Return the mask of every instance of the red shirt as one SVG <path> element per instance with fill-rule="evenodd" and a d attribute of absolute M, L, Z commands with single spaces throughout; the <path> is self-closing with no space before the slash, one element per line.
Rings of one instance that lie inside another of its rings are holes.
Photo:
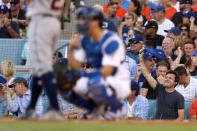
<path fill-rule="evenodd" d="M 172 7 L 167 8 L 165 13 L 165 17 L 171 20 L 172 20 L 173 17 L 177 11 L 174 7 L 170 6 Z"/>
<path fill-rule="evenodd" d="M 197 12 L 197 6 L 196 6 L 191 9 L 196 12 Z"/>
<path fill-rule="evenodd" d="M 196 116 L 197 118 L 197 100 L 196 98 L 194 101 L 193 100 L 190 106 L 189 113 L 190 118 L 192 116 Z"/>
<path fill-rule="evenodd" d="M 152 18 L 150 15 L 150 14 L 152 11 L 150 7 L 146 6 L 144 10 L 142 11 L 141 12 L 142 15 L 146 17 L 147 20 L 151 20 Z"/>
<path fill-rule="evenodd" d="M 117 11 L 116 16 L 122 19 L 126 13 L 126 10 L 124 8 L 119 6 Z M 108 11 L 108 6 L 106 5 L 103 6 L 104 13 L 107 13 Z"/>

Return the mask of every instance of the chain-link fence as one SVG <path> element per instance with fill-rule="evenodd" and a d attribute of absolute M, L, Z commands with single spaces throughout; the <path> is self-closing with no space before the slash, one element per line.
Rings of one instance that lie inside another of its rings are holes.
<path fill-rule="evenodd" d="M 71 18 L 70 22 L 65 22 L 64 24 L 64 28 L 61 32 L 60 40 L 61 39 L 70 39 L 72 32 L 75 31 L 75 26 L 76 22 L 75 17 L 75 11 L 76 10 L 72 9 L 70 14 L 71 14 L 70 18 Z M 96 4 L 103 5 L 107 3 L 109 1 L 107 0 L 84 0 L 86 6 L 92 6 Z"/>

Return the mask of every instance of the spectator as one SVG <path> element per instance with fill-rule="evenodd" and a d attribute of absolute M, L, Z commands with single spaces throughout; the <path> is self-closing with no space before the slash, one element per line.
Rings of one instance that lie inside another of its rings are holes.
<path fill-rule="evenodd" d="M 7 9 L 10 9 L 10 0 L 0 0 L 0 5 L 5 5 L 9 8 Z"/>
<path fill-rule="evenodd" d="M 189 26 L 185 24 L 181 24 L 179 28 L 180 28 L 181 32 L 181 36 L 185 36 L 189 38 L 190 36 L 189 37 L 190 31 Z"/>
<path fill-rule="evenodd" d="M 172 51 L 175 46 L 173 39 L 173 38 L 167 36 L 167 37 L 164 38 L 162 45 L 162 49 L 163 49 L 165 53 L 165 57 L 164 60 L 170 65 L 171 62 L 172 64 L 171 54 L 172 56 Z"/>
<path fill-rule="evenodd" d="M 28 24 L 27 25 L 26 18 L 25 13 L 26 13 L 25 11 L 21 9 L 21 7 L 20 0 L 11 0 L 10 3 L 11 6 L 10 17 L 12 20 L 13 21 L 17 23 L 19 25 L 21 36 L 25 38 L 26 36 L 26 28 Z"/>
<path fill-rule="evenodd" d="M 171 65 L 172 69 L 176 68 L 177 67 L 182 64 L 185 64 L 188 59 L 189 59 L 191 54 L 195 51 L 195 43 L 194 45 L 193 41 L 190 40 L 190 41 L 185 42 L 183 48 L 179 47 L 178 46 L 178 50 L 177 55 L 175 50 L 175 54 L 176 55 L 172 56 L 173 61 L 174 60 L 172 64 Z"/>
<path fill-rule="evenodd" d="M 153 89 L 150 85 L 147 80 L 143 83 L 141 90 L 140 89 L 141 95 L 142 95 L 148 99 L 156 99 L 156 90 Z M 156 68 L 156 75 L 154 78 L 156 81 L 157 79 L 161 74 L 162 77 L 166 77 L 165 76 L 170 67 L 169 66 L 165 61 L 159 61 L 161 62 L 157 63 Z"/>
<path fill-rule="evenodd" d="M 179 80 L 179 78 L 176 72 L 170 70 L 166 73 L 165 77 L 162 77 L 161 74 L 158 78 L 158 82 L 150 75 L 146 64 L 145 66 L 144 57 L 143 59 L 144 55 L 142 52 L 139 56 L 140 58 L 140 62 L 143 74 L 153 89 L 156 90 L 157 107 L 156 118 L 157 119 L 163 120 L 164 119 L 174 119 L 182 121 L 184 118 L 184 97 L 178 92 L 174 89 Z"/>
<path fill-rule="evenodd" d="M 186 57 L 184 53 L 184 44 L 189 41 L 189 38 L 185 36 L 178 36 L 174 41 L 175 47 L 172 51 L 172 53 L 171 57 L 170 57 L 172 61 L 171 64 L 171 68 L 174 69 L 178 66 L 180 65 L 178 64 L 185 64 L 187 60 L 186 61 Z"/>
<path fill-rule="evenodd" d="M 19 29 L 18 24 L 8 19 L 9 12 L 8 8 L 4 5 L 0 5 L 0 38 L 20 38 L 19 31 Z"/>
<path fill-rule="evenodd" d="M 138 84 L 135 84 L 135 82 L 131 82 L 131 89 L 132 91 L 128 98 L 124 101 L 124 105 L 126 108 L 126 115 L 128 118 L 137 119 L 141 119 L 146 120 L 148 118 L 149 104 L 148 100 L 143 96 L 139 95 L 139 88 Z"/>
<path fill-rule="evenodd" d="M 106 19 L 104 19 L 103 22 L 102 27 L 103 29 L 107 29 L 111 31 L 117 32 L 117 28 L 116 28 L 114 23 L 113 22 L 113 21 Z M 103 12 L 103 7 L 100 5 L 95 5 L 92 7 L 98 10 Z M 74 35 L 79 33 L 77 33 L 77 32 L 73 32 Z M 67 54 L 66 55 L 67 57 Z"/>
<path fill-rule="evenodd" d="M 147 20 L 151 20 L 152 19 L 151 14 L 152 10 L 151 9 L 147 4 L 148 4 L 148 0 L 137 0 L 140 2 L 141 8 L 141 15 L 143 15 Z"/>
<path fill-rule="evenodd" d="M 13 80 L 14 78 L 15 69 L 14 65 L 11 61 L 7 60 L 5 60 L 1 62 L 1 73 L 5 78 L 7 82 L 6 85 L 8 87 Z M 9 88 L 6 88 L 9 92 L 11 94 L 12 98 L 15 97 L 15 94 L 13 89 Z"/>
<path fill-rule="evenodd" d="M 139 62 L 139 55 L 138 57 L 139 52 L 142 48 L 143 44 L 143 37 L 141 35 L 137 34 L 135 35 L 129 40 L 130 50 L 126 52 L 126 55 L 131 58 L 135 60 L 138 65 Z"/>
<path fill-rule="evenodd" d="M 161 5 L 158 6 L 153 9 L 153 18 L 157 21 L 158 27 L 157 35 L 158 34 L 164 36 L 168 35 L 167 34 L 167 33 L 163 31 L 166 30 L 170 30 L 173 26 L 174 28 L 174 26 L 173 22 L 166 18 L 165 17 L 165 7 Z"/>
<path fill-rule="evenodd" d="M 175 8 L 178 13 L 180 10 L 180 4 L 179 0 L 170 0 L 171 4 L 171 6 Z"/>
<path fill-rule="evenodd" d="M 171 20 L 172 20 L 173 17 L 177 11 L 172 5 L 171 7 L 171 1 L 169 0 L 160 0 L 160 4 L 162 4 L 165 8 L 165 17 Z"/>
<path fill-rule="evenodd" d="M 109 0 L 109 2 L 114 2 L 118 3 L 118 7 L 117 11 L 116 16 L 122 19 L 126 13 L 127 12 L 124 8 L 120 6 L 121 2 L 120 0 Z M 107 13 L 108 11 L 108 5 L 104 5 L 103 8 L 104 11 L 102 12 Z"/>
<path fill-rule="evenodd" d="M 193 78 L 188 74 L 186 69 L 184 68 L 186 67 L 181 66 L 177 67 L 174 71 L 176 71 L 179 76 L 179 80 L 178 84 L 175 88 L 176 92 L 177 91 L 184 96 L 185 101 L 194 101 L 192 100 L 197 99 L 197 79 Z"/>
<path fill-rule="evenodd" d="M 11 99 L 11 96 L 9 92 L 7 92 L 7 102 L 8 106 L 7 107 L 8 111 L 13 112 L 13 113 L 16 112 L 18 113 L 18 117 L 24 117 L 27 106 L 28 107 L 31 97 L 31 92 L 32 91 L 28 90 L 28 86 L 27 82 L 24 78 L 20 77 L 18 77 L 14 79 L 9 86 L 9 88 L 14 88 L 15 94 L 16 92 L 16 97 L 13 98 L 15 99 Z M 36 115 L 41 115 L 43 112 L 43 103 L 41 98 L 40 97 L 36 105 L 36 109 L 35 111 Z"/>
<path fill-rule="evenodd" d="M 119 28 L 118 32 L 120 36 L 123 40 L 123 41 L 127 46 L 128 44 L 128 40 L 133 36 L 134 32 L 133 30 L 135 26 L 136 20 L 137 22 L 137 17 L 135 13 L 129 13 L 131 14 L 126 14 Z"/>
<path fill-rule="evenodd" d="M 187 12 L 191 11 L 192 4 L 192 0 L 181 0 L 180 3 L 180 12 L 177 12 L 174 16 L 172 20 L 176 27 L 181 26 L 179 25 L 183 24 L 183 14 L 187 13 Z M 195 23 L 197 22 L 196 20 Z"/>
<path fill-rule="evenodd" d="M 109 4 L 108 2 L 108 11 L 105 15 L 105 18 L 108 20 L 113 22 L 115 26 L 115 30 L 117 33 L 117 30 L 121 23 L 121 19 L 120 18 L 116 16 L 116 14 L 118 7 L 118 3 L 114 2 L 110 2 Z"/>
<path fill-rule="evenodd" d="M 0 117 L 5 116 L 7 111 L 7 99 L 5 91 L 6 87 L 7 89 L 6 82 L 7 82 L 5 78 L 2 76 L 0 76 Z"/>
<path fill-rule="evenodd" d="M 194 100 L 193 100 L 190 106 L 189 110 L 189 114 L 190 120 L 196 120 L 197 118 L 197 99 L 196 99 Z"/>
<path fill-rule="evenodd" d="M 150 20 L 152 21 L 147 21 L 144 26 L 145 28 L 145 35 L 146 41 L 151 41 L 151 42 L 150 44 L 146 44 L 146 46 L 148 46 L 150 48 L 154 49 L 158 46 L 161 46 L 164 39 L 164 37 L 160 35 L 157 34 L 158 29 L 158 25 L 156 21 Z"/>
<path fill-rule="evenodd" d="M 194 51 L 196 51 L 196 48 L 194 42 L 191 40 L 187 42 L 184 44 L 184 50 L 187 60 L 189 58 Z"/>
<path fill-rule="evenodd" d="M 175 40 L 179 35 L 180 37 L 181 32 L 179 28 L 175 27 L 173 27 L 169 30 L 165 30 L 165 32 L 169 33 L 166 35 L 174 39 Z"/>
<path fill-rule="evenodd" d="M 149 55 L 145 55 L 144 60 L 146 67 L 147 65 L 147 69 L 149 73 L 150 74 L 152 75 L 150 76 L 156 77 L 156 72 L 154 68 L 155 66 L 156 58 L 151 54 L 147 54 Z M 140 69 L 140 73 L 139 70 L 136 74 L 135 79 L 136 82 L 141 83 L 142 81 L 142 83 L 146 81 L 146 79 L 143 74 L 143 72 L 142 74 Z M 139 67 L 141 68 L 141 66 Z"/>
<path fill-rule="evenodd" d="M 190 75 L 193 76 L 197 76 L 197 51 L 196 51 L 192 53 L 190 57 L 185 64 L 185 68 L 186 66 L 187 71 L 189 71 Z"/>
<path fill-rule="evenodd" d="M 11 61 L 7 60 L 5 60 L 1 62 L 1 73 L 4 77 L 5 75 L 5 77 L 7 81 L 6 85 L 7 83 L 7 87 L 14 78 L 15 69 L 14 65 Z"/>
<path fill-rule="evenodd" d="M 146 21 L 146 18 L 142 15 L 141 14 L 141 6 L 139 1 L 137 0 L 131 0 L 129 6 L 128 10 L 128 14 L 133 13 L 135 13 L 137 16 L 137 21 L 136 25 L 140 27 L 143 26 Z"/>

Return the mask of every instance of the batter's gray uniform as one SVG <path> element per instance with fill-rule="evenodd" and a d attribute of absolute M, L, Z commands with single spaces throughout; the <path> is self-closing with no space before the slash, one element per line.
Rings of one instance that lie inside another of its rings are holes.
<path fill-rule="evenodd" d="M 63 3 L 64 5 L 64 0 L 32 0 L 27 13 L 27 17 L 31 17 L 31 21 L 29 25 L 28 33 L 28 37 L 30 45 L 30 65 L 32 68 L 32 74 L 39 77 L 44 74 L 48 72 L 52 71 L 52 58 L 56 44 L 57 41 L 59 37 L 60 31 L 60 21 L 56 18 L 61 15 L 62 9 Z"/>

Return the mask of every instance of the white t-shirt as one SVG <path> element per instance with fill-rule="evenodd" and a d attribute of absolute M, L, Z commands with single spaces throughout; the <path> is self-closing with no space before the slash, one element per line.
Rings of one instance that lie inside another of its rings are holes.
<path fill-rule="evenodd" d="M 191 101 L 197 98 L 197 79 L 190 77 L 190 84 L 185 88 L 184 89 L 184 85 L 182 85 L 178 84 L 175 88 L 176 92 L 177 91 L 184 96 L 185 101 Z"/>
<path fill-rule="evenodd" d="M 159 35 L 166 36 L 167 34 L 167 33 L 163 31 L 165 30 L 169 30 L 173 27 L 175 26 L 173 22 L 170 20 L 166 18 L 165 18 L 164 22 L 162 24 L 158 24 L 158 29 L 157 34 Z"/>

